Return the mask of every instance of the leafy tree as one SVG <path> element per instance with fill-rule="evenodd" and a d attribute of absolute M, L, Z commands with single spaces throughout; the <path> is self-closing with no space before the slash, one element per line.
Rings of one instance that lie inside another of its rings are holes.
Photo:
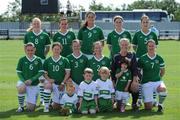
<path fill-rule="evenodd" d="M 104 7 L 102 3 L 98 3 L 97 5 L 96 0 L 93 0 L 90 5 L 89 8 L 90 10 L 95 11 L 111 11 L 112 10 L 112 6 L 111 8 L 112 4 L 111 6 Z"/>

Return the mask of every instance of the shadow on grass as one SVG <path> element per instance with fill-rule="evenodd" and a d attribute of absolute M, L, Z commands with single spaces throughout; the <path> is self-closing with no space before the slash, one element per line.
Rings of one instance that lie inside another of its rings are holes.
<path fill-rule="evenodd" d="M 150 111 L 145 110 L 143 109 L 139 111 L 135 112 L 129 109 L 130 110 L 126 110 L 126 112 L 122 113 L 121 113 L 117 111 L 102 113 L 98 113 L 95 115 L 87 115 L 75 114 L 70 117 L 73 118 L 79 118 L 85 116 L 89 118 L 98 118 L 96 117 L 103 119 L 108 119 L 119 118 L 123 118 L 130 117 L 132 119 L 137 119 L 143 117 L 141 118 L 146 117 L 154 116 L 161 115 L 164 114 L 159 112 L 158 112 L 154 110 Z"/>
<path fill-rule="evenodd" d="M 126 118 L 128 117 L 132 119 L 137 119 L 143 117 L 148 117 L 153 116 L 162 115 L 163 113 L 156 112 L 155 110 L 149 111 L 143 110 L 143 109 L 137 112 L 134 112 L 129 109 L 128 111 L 127 109 L 125 113 L 121 113 L 117 111 L 110 112 L 104 113 L 98 113 L 95 115 L 88 115 L 74 114 L 70 116 L 69 115 L 68 118 L 77 118 L 77 119 L 82 117 L 86 117 L 92 119 L 98 118 L 105 119 L 122 118 Z M 48 113 L 44 113 L 42 108 L 37 108 L 35 112 L 26 112 L 26 111 L 21 113 L 17 113 L 16 110 L 17 109 L 12 109 L 7 111 L 1 112 L 0 113 L 0 118 L 6 118 L 22 116 L 27 116 L 29 118 L 34 118 L 45 115 L 45 116 L 50 117 L 67 117 L 67 116 L 62 116 L 57 112 L 59 111 L 54 111 L 52 110 Z"/>

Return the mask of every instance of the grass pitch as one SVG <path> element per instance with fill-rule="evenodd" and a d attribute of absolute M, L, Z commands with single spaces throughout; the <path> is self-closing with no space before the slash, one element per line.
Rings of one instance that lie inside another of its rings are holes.
<path fill-rule="evenodd" d="M 165 102 L 165 110 L 162 114 L 156 112 L 157 108 L 155 108 L 150 112 L 144 111 L 143 108 L 139 111 L 141 112 L 134 113 L 130 111 L 130 107 L 127 107 L 127 111 L 124 113 L 112 112 L 114 113 L 99 113 L 95 115 L 82 115 L 78 114 L 66 117 L 59 115 L 57 111 L 53 111 L 49 113 L 43 113 L 43 107 L 37 108 L 36 112 L 32 113 L 26 113 L 28 112 L 20 113 L 16 113 L 15 110 L 17 109 L 18 103 L 17 98 L 16 83 L 18 79 L 16 73 L 16 65 L 20 57 L 24 55 L 23 46 L 23 42 L 19 40 L 15 40 L 9 41 L 0 40 L 0 119 L 6 120 L 27 120 L 31 119 L 36 120 L 44 119 L 42 120 L 67 119 L 76 119 L 81 120 L 96 119 L 127 120 L 135 119 L 144 120 L 179 120 L 180 118 L 180 62 L 180 42 L 176 41 L 160 41 L 160 45 L 158 47 L 158 53 L 164 58 L 166 66 L 166 73 L 163 79 L 164 79 L 166 85 L 168 90 L 168 96 Z M 108 56 L 107 46 L 104 50 L 104 54 Z"/>

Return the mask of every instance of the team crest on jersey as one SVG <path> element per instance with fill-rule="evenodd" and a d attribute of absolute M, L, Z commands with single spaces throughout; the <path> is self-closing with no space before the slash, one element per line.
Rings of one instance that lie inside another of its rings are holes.
<path fill-rule="evenodd" d="M 129 73 L 126 73 L 127 76 L 129 76 Z"/>
<path fill-rule="evenodd" d="M 151 35 L 150 34 L 149 39 L 153 39 L 153 36 Z"/>
<path fill-rule="evenodd" d="M 60 37 L 56 38 L 60 40 L 62 38 Z"/>
<path fill-rule="evenodd" d="M 93 33 L 97 33 L 97 30 L 93 30 Z"/>
<path fill-rule="evenodd" d="M 64 63 L 61 61 L 58 62 L 60 66 L 61 65 Z"/>
<path fill-rule="evenodd" d="M 114 35 L 112 36 L 115 38 L 118 36 Z"/>
<path fill-rule="evenodd" d="M 82 59 L 80 59 L 80 63 L 83 63 L 85 61 Z"/>
<path fill-rule="evenodd" d="M 103 64 L 101 65 L 105 65 L 106 64 L 105 61 L 100 62 Z"/>
<path fill-rule="evenodd" d="M 67 35 L 67 38 L 70 39 L 72 37 L 69 35 Z"/>
<path fill-rule="evenodd" d="M 40 35 L 40 39 L 43 39 L 45 37 L 41 36 Z"/>
<path fill-rule="evenodd" d="M 125 76 L 122 77 L 125 81 L 126 77 Z"/>
<path fill-rule="evenodd" d="M 34 61 L 34 64 L 37 65 L 38 63 L 38 61 Z"/>
<path fill-rule="evenodd" d="M 124 33 L 123 38 L 126 38 L 128 36 L 125 34 Z"/>
<path fill-rule="evenodd" d="M 158 64 L 159 64 L 159 60 L 155 60 L 155 63 Z"/>

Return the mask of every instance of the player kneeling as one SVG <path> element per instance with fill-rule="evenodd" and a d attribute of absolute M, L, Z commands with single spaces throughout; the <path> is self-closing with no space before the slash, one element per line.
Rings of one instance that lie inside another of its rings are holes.
<path fill-rule="evenodd" d="M 18 97 L 19 107 L 17 111 L 18 112 L 22 112 L 24 111 L 24 107 L 25 93 L 27 97 L 26 99 L 27 105 L 27 110 L 30 111 L 30 112 L 35 110 L 37 100 L 37 96 L 39 91 L 38 86 L 37 86 L 39 82 L 38 78 L 43 74 L 43 69 L 41 59 L 34 55 L 36 50 L 34 44 L 32 43 L 27 43 L 25 46 L 25 50 L 26 56 L 20 58 L 17 66 L 17 74 L 19 78 L 19 80 L 17 83 Z"/>
<path fill-rule="evenodd" d="M 99 72 L 100 78 L 96 80 L 96 82 L 98 90 L 98 101 L 99 111 L 102 112 L 111 112 L 113 111 L 114 97 L 115 92 L 114 87 L 112 82 L 109 78 L 110 74 L 110 70 L 106 67 L 104 66 L 100 68 Z"/>
<path fill-rule="evenodd" d="M 153 92 L 155 92 L 159 95 L 158 112 L 162 112 L 163 110 L 163 105 L 162 105 L 167 95 L 166 88 L 166 87 L 163 81 L 162 80 L 163 75 L 164 77 L 165 71 L 165 64 L 163 59 L 160 55 L 156 54 L 156 45 L 154 40 L 151 39 L 147 41 L 147 48 L 148 52 L 139 58 L 138 63 L 139 67 L 143 70 L 142 80 L 141 85 L 142 83 L 142 93 L 143 93 L 145 109 L 147 110 L 151 110 L 153 106 Z"/>
<path fill-rule="evenodd" d="M 44 88 L 44 104 L 45 104 L 44 108 L 44 112 L 49 112 L 50 99 L 51 95 L 51 90 L 53 94 L 52 101 L 53 102 L 52 105 L 53 109 L 58 110 L 60 109 L 60 100 L 62 96 L 64 93 L 64 89 L 66 82 L 68 79 L 70 75 L 70 68 L 68 59 L 60 55 L 60 54 L 62 50 L 62 46 L 60 43 L 56 42 L 54 44 L 53 42 L 52 49 L 53 55 L 47 59 L 45 60 L 44 64 L 44 68 L 45 72 L 44 76 L 46 79 Z"/>
<path fill-rule="evenodd" d="M 61 115 L 69 115 L 73 113 L 76 113 L 77 111 L 77 106 L 78 98 L 76 93 L 75 92 L 75 85 L 71 82 L 70 82 L 66 84 L 66 92 L 62 97 L 60 101 L 61 109 L 60 111 Z"/>
<path fill-rule="evenodd" d="M 97 111 L 99 110 L 98 107 L 98 102 L 97 100 L 98 96 L 98 92 L 96 83 L 92 80 L 93 74 L 93 70 L 89 68 L 86 68 L 84 71 L 84 81 L 81 82 L 79 86 L 78 94 L 79 98 L 79 105 L 78 110 L 83 114 L 88 114 L 88 112 L 91 114 L 96 114 L 96 109 Z"/>

